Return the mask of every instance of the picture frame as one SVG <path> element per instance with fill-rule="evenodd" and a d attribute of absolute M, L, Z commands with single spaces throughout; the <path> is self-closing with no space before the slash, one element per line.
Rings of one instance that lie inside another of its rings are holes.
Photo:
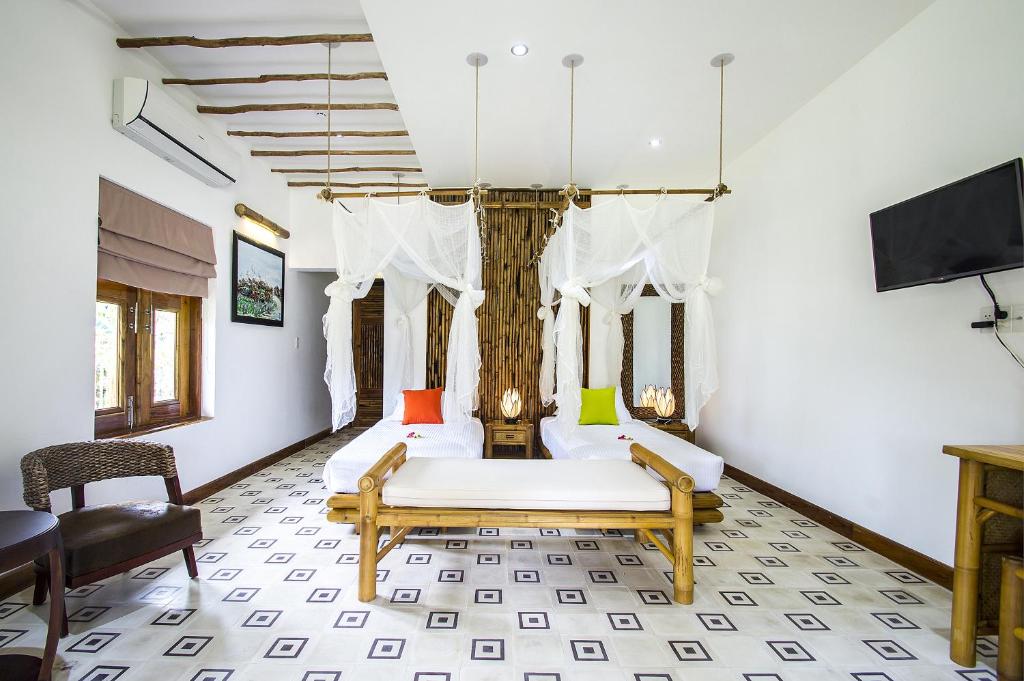
<path fill-rule="evenodd" d="M 285 257 L 284 253 L 236 232 L 233 233 L 232 254 L 231 307 L 231 322 L 283 327 L 284 323 Z"/>

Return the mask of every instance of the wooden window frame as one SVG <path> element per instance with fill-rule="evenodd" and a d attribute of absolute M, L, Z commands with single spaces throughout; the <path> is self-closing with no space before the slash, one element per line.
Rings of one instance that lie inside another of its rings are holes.
<path fill-rule="evenodd" d="M 201 413 L 201 400 L 202 298 L 159 293 L 104 280 L 98 280 L 96 301 L 114 303 L 121 307 L 120 324 L 120 397 L 118 406 L 95 411 L 95 438 L 141 434 L 197 419 Z M 154 369 L 153 364 L 154 339 L 152 326 L 156 310 L 171 310 L 177 313 L 176 356 L 176 399 L 155 402 L 153 398 Z"/>

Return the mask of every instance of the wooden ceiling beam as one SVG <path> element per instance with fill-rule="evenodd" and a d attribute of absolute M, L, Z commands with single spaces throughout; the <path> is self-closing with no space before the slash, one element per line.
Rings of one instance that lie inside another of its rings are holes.
<path fill-rule="evenodd" d="M 426 183 L 371 182 L 359 182 L 353 183 L 335 182 L 331 182 L 330 187 L 347 188 L 384 187 L 407 187 L 420 188 L 430 186 Z M 326 183 L 311 181 L 291 181 L 287 183 L 289 187 L 324 187 Z"/>
<path fill-rule="evenodd" d="M 351 172 L 361 173 L 380 172 L 387 172 L 392 173 L 396 172 L 407 173 L 421 173 L 423 169 L 416 167 L 402 167 L 376 166 L 374 167 L 352 167 L 332 168 L 330 173 Z M 327 174 L 327 168 L 272 168 L 271 172 L 279 173 L 298 174 Z"/>
<path fill-rule="evenodd" d="M 221 115 L 229 115 L 253 112 L 308 111 L 328 111 L 328 103 L 280 103 L 278 104 L 245 104 L 230 106 L 217 106 L 197 105 L 198 113 Z M 329 107 L 331 111 L 368 111 L 377 110 L 398 111 L 398 105 L 394 103 L 382 102 L 375 102 L 371 103 L 332 103 Z"/>
<path fill-rule="evenodd" d="M 324 130 L 314 131 L 261 131 L 239 130 L 228 130 L 226 135 L 241 137 L 299 138 L 314 137 L 327 137 L 328 133 Z M 336 137 L 384 137 L 409 136 L 408 131 L 403 130 L 370 131 L 348 130 L 332 131 L 329 136 Z"/>
<path fill-rule="evenodd" d="M 416 154 L 415 150 L 373 149 L 344 150 L 340 149 L 333 149 L 329 151 L 325 149 L 318 149 L 314 150 L 251 150 L 251 157 L 293 157 L 318 156 L 411 156 Z"/>
<path fill-rule="evenodd" d="M 271 82 L 286 82 L 305 81 L 328 80 L 328 73 L 295 73 L 291 74 L 267 74 L 250 77 L 225 77 L 198 79 L 176 78 L 165 78 L 161 81 L 166 85 L 178 85 L 199 86 L 245 84 L 263 84 Z M 356 73 L 331 73 L 329 80 L 334 81 L 351 81 L 377 79 L 384 80 L 388 79 L 386 72 L 358 72 Z"/>
<path fill-rule="evenodd" d="M 361 34 L 324 34 L 281 36 L 263 36 L 203 39 L 192 36 L 169 36 L 126 38 L 116 38 L 117 47 L 128 49 L 154 47 L 184 46 L 202 48 L 219 48 L 265 46 L 287 46 L 324 43 L 364 43 L 373 42 L 372 34 L 367 33 Z"/>

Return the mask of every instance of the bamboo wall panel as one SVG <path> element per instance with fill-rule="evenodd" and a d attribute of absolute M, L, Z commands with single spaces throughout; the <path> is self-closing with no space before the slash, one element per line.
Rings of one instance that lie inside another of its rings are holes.
<path fill-rule="evenodd" d="M 487 295 L 478 313 L 481 354 L 480 403 L 479 417 L 484 421 L 501 419 L 499 400 L 505 388 L 519 388 L 523 402 L 522 417 L 538 425 L 541 416 L 553 413 L 553 407 L 543 408 L 539 396 L 539 372 L 541 361 L 541 323 L 536 314 L 541 303 L 536 264 L 530 262 L 543 246 L 545 233 L 551 234 L 551 210 L 528 208 L 487 209 L 484 237 L 486 257 L 483 268 L 483 286 Z M 426 387 L 443 386 L 445 378 L 447 341 L 453 309 L 437 292 L 432 292 L 428 304 L 427 361 Z M 489 190 L 486 202 L 549 202 L 560 200 L 557 192 Z M 581 321 L 583 328 L 585 369 L 589 353 L 589 308 L 582 308 Z M 583 385 L 587 384 L 586 368 Z"/>

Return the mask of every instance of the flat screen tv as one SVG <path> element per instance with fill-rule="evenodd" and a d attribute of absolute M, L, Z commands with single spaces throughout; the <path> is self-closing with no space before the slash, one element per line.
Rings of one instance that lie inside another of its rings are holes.
<path fill-rule="evenodd" d="M 1022 161 L 1019 158 L 870 214 L 876 287 L 879 292 L 930 283 L 938 283 L 971 276 L 1024 267 L 1024 193 Z"/>

